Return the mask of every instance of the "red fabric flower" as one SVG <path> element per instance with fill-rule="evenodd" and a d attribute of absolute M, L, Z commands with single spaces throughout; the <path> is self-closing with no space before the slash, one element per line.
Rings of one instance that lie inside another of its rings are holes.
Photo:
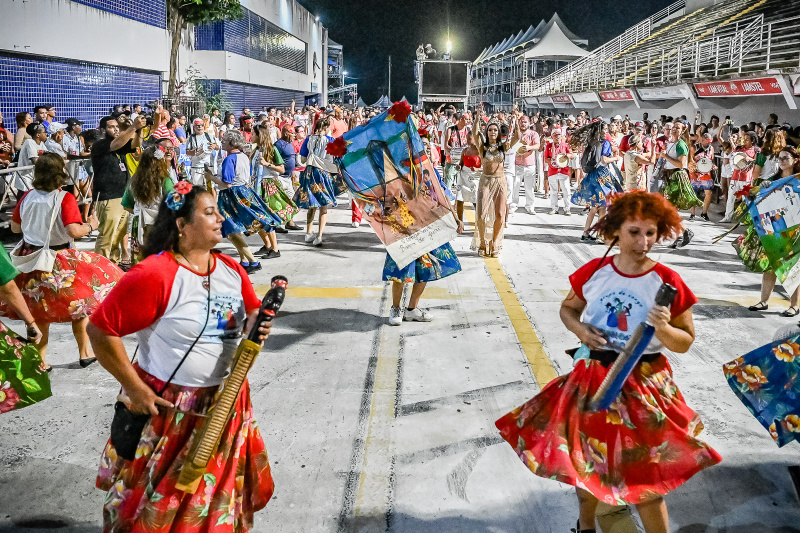
<path fill-rule="evenodd" d="M 175 191 L 180 194 L 184 195 L 190 192 L 193 188 L 191 183 L 187 181 L 179 181 L 175 186 Z"/>
<path fill-rule="evenodd" d="M 412 112 L 411 106 L 405 101 L 401 102 L 396 102 L 389 108 L 387 120 L 392 119 L 399 123 L 403 123 L 407 121 L 408 117 Z"/>
<path fill-rule="evenodd" d="M 430 136 L 430 133 L 427 128 L 422 128 L 418 130 L 418 135 L 419 133 L 420 137 L 426 137 Z"/>
<path fill-rule="evenodd" d="M 348 143 L 342 137 L 338 137 L 332 143 L 328 143 L 326 150 L 327 153 L 335 157 L 343 157 L 347 152 L 347 147 Z"/>
<path fill-rule="evenodd" d="M 736 198 L 743 198 L 749 196 L 750 192 L 753 187 L 749 184 L 747 185 L 746 185 L 740 190 L 734 193 Z"/>

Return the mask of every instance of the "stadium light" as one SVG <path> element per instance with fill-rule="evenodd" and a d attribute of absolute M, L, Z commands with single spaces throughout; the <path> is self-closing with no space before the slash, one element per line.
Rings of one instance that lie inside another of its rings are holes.
<path fill-rule="evenodd" d="M 446 49 L 448 53 L 450 53 L 452 49 L 452 43 L 449 39 L 446 44 Z"/>
<path fill-rule="evenodd" d="M 320 17 L 318 16 L 316 16 L 315 19 L 316 22 L 320 22 Z"/>
<path fill-rule="evenodd" d="M 343 75 L 346 76 L 348 75 L 348 72 L 347 71 L 343 71 Z"/>

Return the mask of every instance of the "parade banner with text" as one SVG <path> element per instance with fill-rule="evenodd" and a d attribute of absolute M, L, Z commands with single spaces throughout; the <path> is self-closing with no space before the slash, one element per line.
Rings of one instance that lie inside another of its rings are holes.
<path fill-rule="evenodd" d="M 389 254 L 401 269 L 428 252 L 454 239 L 456 235 L 457 225 L 443 187 L 433 166 L 425 153 L 423 144 L 410 115 L 411 109 L 406 102 L 401 102 L 371 120 L 367 125 L 358 127 L 346 133 L 329 146 L 329 153 L 335 156 L 343 177 L 374 231 L 385 245 Z"/>
<path fill-rule="evenodd" d="M 773 77 L 767 77 L 765 78 L 760 78 L 740 80 L 733 80 L 714 82 L 695 83 L 694 86 L 698 96 L 706 98 L 713 97 L 742 97 L 751 96 L 774 95 L 782 94 L 782 89 L 777 79 Z"/>

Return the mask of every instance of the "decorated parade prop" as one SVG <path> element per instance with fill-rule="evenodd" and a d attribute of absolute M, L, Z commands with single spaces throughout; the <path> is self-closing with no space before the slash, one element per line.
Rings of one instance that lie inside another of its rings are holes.
<path fill-rule="evenodd" d="M 624 384 L 639 361 L 653 338 L 655 331 L 654 327 L 647 322 L 642 322 L 636 329 L 624 347 L 612 345 L 608 347 L 620 353 L 596 393 L 592 398 L 589 406 L 592 411 L 606 410 L 616 401 L 622 389 Z M 676 288 L 664 282 L 659 289 L 655 299 L 655 305 L 662 306 L 667 306 L 671 305 L 677 294 Z"/>
<path fill-rule="evenodd" d="M 403 268 L 418 258 L 455 238 L 458 225 L 450 209 L 446 190 L 440 182 L 438 174 L 425 153 L 423 143 L 410 116 L 412 108 L 405 102 L 398 102 L 385 112 L 375 117 L 366 125 L 355 128 L 328 145 L 328 153 L 335 157 L 342 177 L 374 230 L 386 247 L 387 251 L 398 267 Z"/>
<path fill-rule="evenodd" d="M 783 328 L 776 333 L 776 339 L 724 365 L 723 369 L 726 380 L 736 395 L 768 432 L 780 448 L 800 437 L 800 326 L 793 324 L 787 328 Z"/>
<path fill-rule="evenodd" d="M 758 243 L 746 234 L 737 241 L 739 254 L 745 260 L 750 258 L 754 261 L 764 263 L 761 269 L 774 271 L 784 288 L 791 294 L 800 284 L 800 268 L 797 263 L 800 257 L 800 181 L 795 174 L 758 187 L 746 187 L 741 192 L 745 205 L 743 215 L 751 221 L 753 231 L 758 239 Z"/>
<path fill-rule="evenodd" d="M 208 413 L 203 425 L 194 436 L 191 448 L 183 465 L 176 486 L 179 490 L 192 494 L 196 492 L 211 458 L 216 452 L 225 427 L 233 412 L 235 404 L 248 373 L 261 349 L 261 344 L 257 341 L 260 335 L 258 325 L 265 321 L 271 321 L 276 315 L 284 300 L 288 280 L 282 276 L 273 276 L 271 283 L 271 288 L 265 296 L 254 324 L 247 338 L 242 340 L 233 359 L 230 372 L 223 382 Z"/>

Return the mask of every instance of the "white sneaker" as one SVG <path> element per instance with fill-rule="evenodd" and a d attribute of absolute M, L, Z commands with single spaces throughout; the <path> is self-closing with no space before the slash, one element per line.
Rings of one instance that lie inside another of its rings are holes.
<path fill-rule="evenodd" d="M 307 243 L 311 242 L 315 240 L 317 236 L 316 233 L 307 233 L 304 238 L 304 241 Z"/>
<path fill-rule="evenodd" d="M 433 320 L 433 315 L 426 310 L 420 308 L 416 308 L 413 310 L 406 310 L 404 314 L 402 319 L 405 321 L 412 321 L 429 322 Z"/>
<path fill-rule="evenodd" d="M 394 326 L 398 326 L 402 324 L 403 318 L 403 314 L 402 310 L 398 307 L 393 307 L 390 309 L 389 322 L 388 320 L 389 325 Z"/>
<path fill-rule="evenodd" d="M 511 204 L 508 210 L 509 214 L 512 214 L 517 212 L 518 206 L 513 204 Z"/>
<path fill-rule="evenodd" d="M 547 214 L 554 215 L 558 214 L 558 209 L 553 209 Z"/>
<path fill-rule="evenodd" d="M 731 223 L 732 221 L 732 219 L 727 217 L 725 217 L 719 221 L 721 222 L 719 223 Z"/>
<path fill-rule="evenodd" d="M 533 207 L 527 207 L 525 208 L 528 214 L 535 214 L 535 211 Z"/>
<path fill-rule="evenodd" d="M 351 223 L 351 226 L 354 228 L 359 228 L 360 224 L 360 222 L 355 221 Z"/>
<path fill-rule="evenodd" d="M 564 213 L 565 216 L 571 216 L 572 214 L 570 210 L 568 209 L 566 209 Z"/>
<path fill-rule="evenodd" d="M 313 241 L 313 245 L 316 246 L 321 246 L 323 242 L 323 241 L 321 236 L 317 236 Z"/>

